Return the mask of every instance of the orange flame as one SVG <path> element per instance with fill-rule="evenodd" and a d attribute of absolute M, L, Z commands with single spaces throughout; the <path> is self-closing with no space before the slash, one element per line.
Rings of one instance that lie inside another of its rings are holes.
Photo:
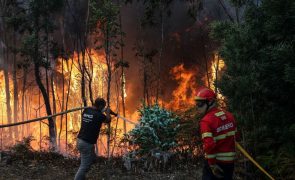
<path fill-rule="evenodd" d="M 81 79 L 82 75 L 81 70 L 83 58 L 81 52 L 80 54 L 74 53 L 72 57 L 67 60 L 59 58 L 54 69 L 54 79 L 53 88 L 55 92 L 55 100 L 56 112 L 65 111 L 66 107 L 67 95 L 68 97 L 68 102 L 67 109 L 70 109 L 82 106 L 81 91 Z M 105 63 L 105 55 L 97 53 L 97 52 L 91 49 L 87 49 L 85 55 L 86 78 L 86 99 L 89 101 L 86 103 L 91 105 L 90 99 L 89 80 L 92 79 L 92 86 L 93 100 L 97 97 L 106 97 L 107 90 L 106 79 L 106 75 L 107 67 Z M 78 112 L 73 112 L 63 116 L 64 117 L 59 116 L 55 118 L 56 126 L 57 140 L 58 144 L 62 152 L 66 149 L 65 145 L 66 137 L 66 128 L 67 130 L 67 143 L 75 146 L 75 138 L 80 128 L 81 112 Z M 38 117 L 46 116 L 46 113 L 43 98 L 37 86 L 35 85 L 30 87 L 30 89 L 25 92 L 25 119 L 30 119 Z M 47 142 L 48 130 L 47 121 L 43 119 L 43 122 L 30 123 L 19 128 L 23 133 L 24 137 L 31 135 L 37 139 L 31 144 L 34 149 L 48 149 L 48 140 Z M 6 116 L 7 112 L 5 103 L 6 99 L 4 80 L 0 82 L 0 96 L 2 115 L 2 120 L 1 124 L 8 124 Z M 1 129 L 1 142 L 6 146 L 14 144 L 18 138 L 5 138 L 9 136 L 8 128 Z M 98 148 L 99 154 L 101 155 L 105 154 L 106 138 L 104 137 L 100 137 Z M 119 111 L 117 99 L 120 99 L 115 94 L 111 97 L 111 108 L 115 111 Z M 49 92 L 51 107 L 53 110 L 52 96 L 51 89 Z M 118 129 L 122 129 L 123 125 L 123 121 L 118 121 Z M 5 79 L 2 70 L 0 73 L 0 78 Z M 118 136 L 123 137 L 123 132 L 118 131 Z M 113 92 L 115 91 L 114 83 L 111 88 Z M 13 107 L 13 98 L 11 98 L 11 107 Z M 130 130 L 133 126 L 128 126 L 126 130 Z M 115 129 L 116 123 L 115 122 L 111 124 Z M 21 117 L 21 111 L 19 111 L 18 117 Z M 127 96 L 126 89 L 125 91 L 125 99 Z M 10 92 L 13 92 L 13 88 L 10 88 Z M 67 118 L 67 126 L 65 126 L 66 122 L 66 116 Z M 11 83 L 12 77 L 9 77 Z M 19 131 L 20 136 L 23 134 Z"/>
<path fill-rule="evenodd" d="M 224 97 L 220 92 L 218 88 L 217 89 L 214 83 L 220 80 L 220 78 L 222 75 L 223 71 L 225 67 L 225 65 L 224 60 L 220 58 L 220 56 L 216 53 L 215 52 L 211 67 L 211 72 L 210 83 L 209 87 L 216 92 L 218 100 L 219 100 L 221 106 L 225 108 Z"/>
<path fill-rule="evenodd" d="M 193 92 L 197 85 L 196 82 L 196 75 L 197 71 L 195 70 L 191 70 L 185 69 L 183 64 L 180 64 L 180 65 L 173 67 L 170 72 L 173 76 L 173 80 L 174 78 L 178 83 L 178 87 L 174 90 L 172 94 L 173 98 L 171 102 L 168 105 L 168 107 L 174 110 L 178 110 L 185 109 L 193 105 L 194 103 Z"/>
<path fill-rule="evenodd" d="M 66 107 L 66 100 L 68 95 L 68 104 L 67 109 L 71 109 L 75 107 L 82 107 L 81 92 L 81 66 L 82 54 L 74 53 L 72 57 L 67 60 L 59 58 L 55 70 L 54 85 L 56 104 L 56 112 L 64 111 Z M 170 72 L 171 76 L 178 84 L 177 88 L 172 93 L 172 100 L 168 103 L 161 100 L 159 101 L 171 110 L 184 110 L 194 105 L 194 91 L 197 87 L 197 76 L 198 70 L 196 67 L 188 69 L 185 68 L 183 64 L 181 64 L 172 68 Z M 100 54 L 91 49 L 86 49 L 85 64 L 87 70 L 86 81 L 86 99 L 90 105 L 89 81 L 92 77 L 92 82 L 93 98 L 100 96 L 105 98 L 107 93 L 106 76 L 107 67 L 105 62 L 105 54 Z M 67 137 L 68 144 L 75 145 L 75 139 L 80 127 L 81 116 L 80 112 L 73 112 L 63 116 L 56 117 L 56 125 L 57 139 L 61 138 L 59 143 L 61 151 L 65 152 L 65 142 Z M 42 96 L 39 91 L 37 85 L 29 87 L 25 94 L 25 119 L 33 119 L 31 118 L 46 116 L 46 113 Z M 32 135 L 37 139 L 32 144 L 34 149 L 44 149 L 48 148 L 48 141 L 45 139 L 48 134 L 47 120 L 44 121 L 25 125 L 19 128 L 19 135 L 23 131 L 25 136 Z M 210 71 L 210 88 L 216 89 L 212 82 L 220 77 L 220 73 L 224 67 L 224 62 L 215 54 Z M 2 118 L 2 124 L 7 124 L 7 118 L 3 118 L 7 115 L 4 74 L 1 70 L 0 75 L 0 95 Z M 98 142 L 98 150 L 100 155 L 106 154 L 106 136 L 101 136 Z M 111 101 L 112 110 L 119 111 L 119 98 L 116 93 L 112 93 Z M 6 146 L 14 142 L 7 138 L 8 133 L 8 128 L 0 129 L 4 139 L 10 140 L 4 143 Z M 118 119 L 118 130 L 117 135 L 120 139 L 123 135 L 123 121 Z M 127 107 L 127 119 L 134 121 L 138 118 L 138 113 L 129 112 Z M 124 85 L 124 98 L 132 98 L 132 93 L 127 97 L 126 87 Z M 123 152 L 118 147 L 113 153 L 118 155 Z M 134 126 L 127 123 L 127 131 L 131 130 Z M 115 129 L 117 122 L 115 118 L 112 125 Z M 113 92 L 116 90 L 114 83 L 111 88 Z M 13 98 L 11 98 L 11 107 L 13 107 Z M 13 92 L 12 84 L 9 92 Z M 50 100 L 52 103 L 52 95 L 50 92 Z M 123 81 L 126 81 L 126 77 L 123 75 Z M 21 117 L 21 111 L 19 111 L 18 117 Z M 128 90 L 132 90 L 129 85 Z M 67 126 L 65 125 L 67 117 Z M 9 77 L 11 82 L 12 77 Z M 223 97 L 219 94 L 218 96 Z"/>

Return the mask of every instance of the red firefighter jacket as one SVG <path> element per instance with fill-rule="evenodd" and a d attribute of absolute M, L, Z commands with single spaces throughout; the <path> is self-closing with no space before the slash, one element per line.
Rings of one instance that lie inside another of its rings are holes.
<path fill-rule="evenodd" d="M 232 114 L 223 110 L 216 108 L 211 108 L 207 113 L 200 121 L 200 129 L 203 143 L 203 147 L 205 152 L 205 157 L 210 165 L 217 163 L 215 162 L 228 163 L 233 163 L 235 156 L 235 141 L 236 127 L 236 123 Z"/>

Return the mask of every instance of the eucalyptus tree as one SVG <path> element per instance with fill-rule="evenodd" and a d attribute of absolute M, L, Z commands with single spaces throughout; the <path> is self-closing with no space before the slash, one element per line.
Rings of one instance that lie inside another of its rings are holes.
<path fill-rule="evenodd" d="M 92 31 L 95 36 L 99 34 L 102 36 L 96 36 L 97 39 L 95 41 L 96 49 L 103 49 L 107 66 L 107 106 L 110 107 L 111 103 L 110 101 L 111 93 L 112 69 L 114 60 L 117 55 L 115 51 L 119 48 L 118 46 L 119 44 L 118 37 L 120 34 L 120 26 L 118 21 L 119 15 L 119 6 L 110 0 L 104 0 L 100 1 L 92 0 L 90 2 L 90 6 L 89 13 L 90 11 L 89 22 L 89 27 Z M 108 130 L 107 135 L 108 133 L 107 144 L 107 150 L 108 158 L 110 155 L 110 135 L 111 127 L 108 123 Z"/>
<path fill-rule="evenodd" d="M 9 69 L 9 50 L 8 46 L 9 42 L 8 36 L 9 32 L 6 24 L 4 19 L 7 17 L 9 12 L 7 10 L 9 6 L 9 3 L 6 1 L 0 1 L 1 4 L 0 9 L 0 16 L 1 14 L 0 21 L 0 31 L 1 39 L 0 44 L 1 52 L 0 56 L 1 64 L 3 70 L 5 86 L 6 107 L 7 117 L 7 123 L 12 123 L 12 113 L 10 101 L 11 95 L 10 97 L 10 92 Z M 13 137 L 13 133 L 12 128 L 9 128 L 9 136 Z"/>
<path fill-rule="evenodd" d="M 165 30 L 165 23 L 167 19 L 168 18 L 169 18 L 172 12 L 171 13 L 170 5 L 172 4 L 173 0 L 153 0 L 149 1 L 147 0 L 143 0 L 144 8 L 145 8 L 143 20 L 142 19 L 143 27 L 147 25 L 153 27 L 158 27 L 160 30 L 160 44 L 157 51 L 158 51 L 158 56 L 159 54 L 157 65 L 157 69 L 156 80 L 157 78 L 156 86 L 155 101 L 158 102 L 161 90 L 161 75 L 160 77 L 161 69 L 161 63 L 163 59 L 164 41 L 166 33 Z"/>
<path fill-rule="evenodd" d="M 123 32 L 122 17 L 122 13 L 121 9 L 122 5 L 119 0 L 118 1 L 118 3 L 120 7 L 119 16 L 119 28 L 120 26 L 119 33 L 119 37 L 120 53 L 120 58 L 119 62 L 115 65 L 117 68 L 121 67 L 121 92 L 122 108 L 122 112 L 124 117 L 126 117 L 125 99 L 126 89 L 126 80 L 125 73 L 124 69 L 129 67 L 129 63 L 124 58 L 124 48 L 125 44 L 124 43 L 124 39 L 125 33 Z M 125 135 L 126 133 L 126 123 L 124 120 L 123 125 L 123 131 Z"/>
<path fill-rule="evenodd" d="M 8 49 L 7 47 L 6 53 L 9 53 L 8 50 L 13 53 L 13 63 L 12 67 L 13 81 L 13 92 L 14 108 L 13 110 L 14 122 L 16 122 L 18 118 L 18 100 L 19 92 L 22 92 L 21 99 L 21 118 L 23 122 L 25 118 L 25 100 L 26 86 L 28 74 L 28 69 L 31 63 L 25 59 L 22 59 L 17 56 L 20 50 L 20 44 L 21 38 L 24 33 L 27 24 L 26 21 L 26 12 L 25 5 L 24 1 L 13 0 L 7 1 L 3 0 L 5 1 L 1 1 L 1 17 L 3 17 L 2 25 L 5 27 L 4 37 L 6 37 L 6 34 L 11 34 L 10 38 L 6 38 L 6 42 Z M 17 72 L 22 68 L 22 78 L 17 78 Z M 8 119 L 10 123 L 11 119 L 11 111 L 8 107 L 8 114 L 9 112 Z M 18 83 L 17 79 L 21 79 L 22 87 L 18 88 Z M 24 135 L 24 126 L 21 130 L 22 132 L 21 137 L 25 136 Z M 14 133 L 18 133 L 16 128 Z M 10 106 L 10 103 L 7 103 L 7 106 Z M 10 98 L 10 94 L 6 97 Z M 7 62 L 6 65 L 11 64 Z M 12 43 L 10 42 L 12 39 Z"/>
<path fill-rule="evenodd" d="M 147 28 L 151 28 L 157 31 L 157 35 L 155 38 L 159 39 L 159 42 L 153 49 L 149 50 L 146 45 L 148 41 L 143 36 L 138 39 L 137 46 L 141 46 L 136 48 L 136 57 L 143 57 L 143 66 L 144 92 L 144 96 L 154 97 L 157 103 L 161 95 L 161 75 L 162 67 L 163 55 L 165 51 L 165 40 L 167 36 L 168 32 L 167 26 L 168 20 L 173 13 L 172 8 L 174 6 L 175 0 L 138 0 L 136 1 L 142 3 L 143 9 L 143 14 L 140 20 L 140 26 L 139 28 L 141 32 L 146 32 Z M 180 2 L 186 4 L 187 4 L 188 9 L 187 13 L 190 15 L 195 14 L 200 1 L 198 0 L 184 0 Z M 147 66 L 153 65 L 152 69 L 156 69 L 156 72 L 149 72 L 145 71 Z M 133 3 L 135 0 L 126 0 L 126 3 Z M 148 55 L 152 55 L 154 57 L 145 58 L 146 56 L 144 54 Z M 144 87 L 147 85 L 148 87 Z M 142 54 L 139 56 L 137 55 Z"/>
<path fill-rule="evenodd" d="M 7 47 L 8 45 L 7 53 L 11 52 L 13 56 L 12 61 L 13 59 L 13 63 L 11 67 L 12 68 L 13 90 L 13 111 L 14 123 L 16 123 L 18 119 L 18 87 L 17 76 L 17 72 L 19 65 L 19 59 L 17 62 L 17 55 L 19 52 L 19 46 L 18 48 L 20 34 L 22 34 L 24 25 L 25 10 L 22 6 L 22 2 L 20 2 L 16 0 L 12 0 L 7 2 L 5 10 L 4 22 L 6 25 L 6 31 L 7 35 L 10 32 L 12 40 L 12 44 L 9 43 L 10 39 L 7 39 Z M 17 140 L 18 137 L 18 127 L 14 127 L 14 133 Z M 8 61 L 6 65 L 10 64 Z"/>
<path fill-rule="evenodd" d="M 60 9 L 63 5 L 63 0 L 29 0 L 26 4 L 26 19 L 27 25 L 25 29 L 26 33 L 22 43 L 22 55 L 32 62 L 34 66 L 34 73 L 36 82 L 42 94 L 46 109 L 47 115 L 52 115 L 52 111 L 50 103 L 49 94 L 45 87 L 43 83 L 42 78 L 41 67 L 46 69 L 50 68 L 50 63 L 48 54 L 48 50 L 52 56 L 55 57 L 54 51 L 54 45 L 53 41 L 49 41 L 49 35 L 53 33 L 55 29 L 54 25 L 54 21 L 53 14 Z M 54 151 L 56 148 L 56 132 L 55 123 L 52 118 L 48 118 L 49 133 L 50 139 L 50 146 Z"/>

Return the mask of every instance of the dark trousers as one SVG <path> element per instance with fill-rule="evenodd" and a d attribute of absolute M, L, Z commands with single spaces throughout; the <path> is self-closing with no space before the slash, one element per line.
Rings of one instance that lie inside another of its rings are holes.
<path fill-rule="evenodd" d="M 223 178 L 219 178 L 215 177 L 211 170 L 211 169 L 207 161 L 206 160 L 204 165 L 203 172 L 202 180 L 232 180 L 234 168 L 234 163 L 225 164 L 219 163 L 216 164 L 221 167 L 221 168 L 224 172 L 224 176 Z"/>

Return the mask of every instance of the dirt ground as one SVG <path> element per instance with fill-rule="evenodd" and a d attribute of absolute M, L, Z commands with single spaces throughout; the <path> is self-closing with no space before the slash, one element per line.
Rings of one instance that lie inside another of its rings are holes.
<path fill-rule="evenodd" d="M 0 167 L 1 172 L 0 177 L 1 180 L 38 180 L 36 179 L 45 180 L 72 180 L 79 166 L 79 159 L 67 158 L 54 153 L 32 153 L 14 154 L 5 152 L 1 152 Z M 142 167 L 136 167 L 129 171 L 127 171 L 121 158 L 115 158 L 109 161 L 105 158 L 97 158 L 97 160 L 87 175 L 87 179 L 96 180 L 102 179 L 106 180 L 110 179 L 117 180 L 136 180 L 141 179 L 145 180 L 150 179 L 165 180 L 163 179 L 174 180 L 191 180 L 200 179 L 201 171 L 202 168 L 201 163 L 192 161 L 185 163 L 176 162 L 171 161 L 169 165 L 168 164 L 164 171 L 163 168 L 146 170 Z"/>

